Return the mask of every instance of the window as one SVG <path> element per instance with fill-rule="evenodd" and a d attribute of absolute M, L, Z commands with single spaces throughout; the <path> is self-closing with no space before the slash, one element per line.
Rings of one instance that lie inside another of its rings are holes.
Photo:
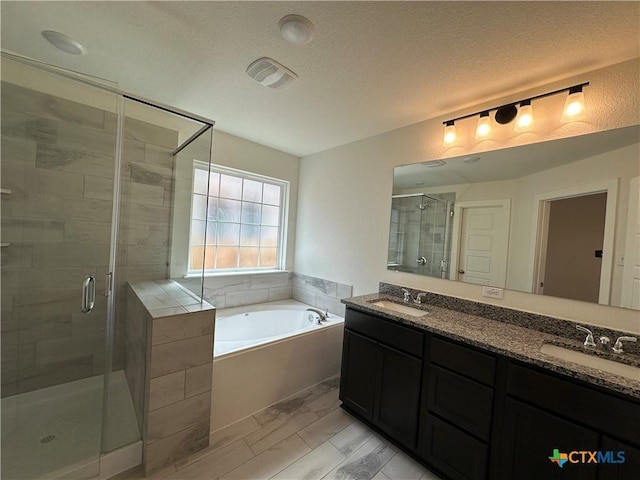
<path fill-rule="evenodd" d="M 205 272 L 272 270 L 283 269 L 285 217 L 288 198 L 288 182 L 228 168 L 212 165 L 210 171 L 207 165 L 196 161 L 194 165 L 189 254 L 189 271 L 200 271 L 204 262 Z"/>

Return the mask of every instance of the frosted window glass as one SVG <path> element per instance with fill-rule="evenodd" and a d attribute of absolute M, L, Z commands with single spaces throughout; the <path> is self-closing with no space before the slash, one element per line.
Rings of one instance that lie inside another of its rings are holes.
<path fill-rule="evenodd" d="M 249 224 L 260 224 L 261 217 L 261 213 L 262 205 L 260 204 L 242 202 L 242 211 L 241 222 Z"/>
<path fill-rule="evenodd" d="M 278 227 L 262 227 L 261 230 L 260 246 L 277 246 L 278 231 Z"/>
<path fill-rule="evenodd" d="M 217 247 L 217 261 L 216 268 L 233 268 L 237 267 L 238 261 L 238 247 Z"/>
<path fill-rule="evenodd" d="M 193 195 L 193 204 L 192 208 L 193 210 L 192 214 L 192 218 L 197 219 L 206 220 L 207 197 L 200 195 Z"/>
<path fill-rule="evenodd" d="M 216 253 L 216 247 L 212 246 L 206 246 L 205 249 L 204 267 L 206 271 L 207 270 L 214 269 L 215 267 L 216 256 L 215 251 Z"/>
<path fill-rule="evenodd" d="M 202 269 L 204 254 L 204 247 L 200 246 L 190 246 L 190 264 L 189 266 L 191 270 L 200 270 Z"/>
<path fill-rule="evenodd" d="M 239 237 L 240 225 L 236 223 L 218 223 L 218 245 L 239 245 Z"/>
<path fill-rule="evenodd" d="M 212 196 L 219 196 L 220 184 L 220 175 L 219 173 L 211 172 L 209 175 L 209 195 Z"/>
<path fill-rule="evenodd" d="M 280 209 L 274 206 L 264 205 L 262 211 L 262 222 L 261 220 L 262 225 L 277 226 L 279 225 Z"/>
<path fill-rule="evenodd" d="M 243 180 L 238 177 L 227 175 L 222 174 L 220 181 L 220 197 L 234 199 L 242 199 L 242 188 Z"/>
<path fill-rule="evenodd" d="M 206 244 L 209 245 L 213 245 L 217 244 L 217 239 L 216 235 L 217 229 L 217 223 L 209 221 L 206 225 Z"/>
<path fill-rule="evenodd" d="M 260 227 L 251 225 L 241 225 L 240 244 L 242 246 L 255 246 L 259 245 Z"/>
<path fill-rule="evenodd" d="M 219 221 L 228 222 L 240 222 L 241 206 L 241 202 L 236 200 L 229 200 L 220 198 L 218 207 L 217 218 Z"/>
<path fill-rule="evenodd" d="M 246 179 L 244 181 L 243 194 L 242 199 L 246 201 L 260 203 L 262 202 L 262 189 L 264 183 Z"/>
<path fill-rule="evenodd" d="M 192 220 L 191 229 L 191 245 L 204 245 L 205 241 L 205 222 L 200 220 Z"/>
<path fill-rule="evenodd" d="M 280 206 L 281 190 L 281 186 L 273 185 L 265 183 L 264 186 L 263 203 L 273 205 Z"/>
<path fill-rule="evenodd" d="M 218 214 L 218 201 L 219 201 L 217 197 L 208 197 L 208 205 L 207 216 L 208 220 L 217 220 Z"/>
<path fill-rule="evenodd" d="M 207 193 L 208 174 L 206 170 L 196 168 L 194 172 L 194 193 L 206 195 Z"/>
<path fill-rule="evenodd" d="M 259 249 L 256 247 L 240 247 L 239 252 L 240 252 L 240 256 L 239 267 L 258 267 L 258 257 Z"/>
<path fill-rule="evenodd" d="M 277 250 L 276 248 L 260 248 L 260 267 L 276 267 Z"/>

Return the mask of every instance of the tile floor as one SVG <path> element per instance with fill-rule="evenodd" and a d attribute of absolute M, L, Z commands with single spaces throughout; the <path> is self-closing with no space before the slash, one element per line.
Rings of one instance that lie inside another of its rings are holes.
<path fill-rule="evenodd" d="M 308 480 L 316 479 L 399 480 L 440 480 L 437 476 L 397 449 L 339 407 L 338 390 L 339 379 L 334 378 L 313 387 L 212 434 L 209 447 L 174 465 L 147 477 L 156 480 L 233 480 L 265 479 Z M 140 468 L 114 478 L 113 480 L 138 480 L 144 478 Z"/>

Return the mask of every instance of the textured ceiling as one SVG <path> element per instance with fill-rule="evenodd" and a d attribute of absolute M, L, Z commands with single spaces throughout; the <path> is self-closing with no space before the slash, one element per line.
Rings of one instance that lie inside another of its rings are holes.
<path fill-rule="evenodd" d="M 218 129 L 298 156 L 302 156 L 428 119 L 556 80 L 640 56 L 640 2 L 322 2 L 1 2 L 1 45 L 4 49 L 69 69 L 118 82 L 119 88 L 214 119 Z M 270 90 L 249 79 L 244 70 L 253 60 L 263 56 L 272 57 L 298 74 L 299 80 L 281 90 Z M 316 38 L 305 46 L 287 44 L 277 33 L 278 19 L 291 12 L 307 16 L 316 25 Z M 78 39 L 89 51 L 85 56 L 75 57 L 56 50 L 39 35 L 44 29 L 60 31 Z"/>

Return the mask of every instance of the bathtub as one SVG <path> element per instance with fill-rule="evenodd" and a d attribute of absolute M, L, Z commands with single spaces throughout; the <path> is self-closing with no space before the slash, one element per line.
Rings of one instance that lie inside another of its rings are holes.
<path fill-rule="evenodd" d="M 211 433 L 255 413 L 291 395 L 338 374 L 340 369 L 344 318 L 330 313 L 327 321 L 317 326 L 317 314 L 306 310 L 310 306 L 293 300 L 286 300 L 240 307 L 216 310 L 211 411 Z"/>

